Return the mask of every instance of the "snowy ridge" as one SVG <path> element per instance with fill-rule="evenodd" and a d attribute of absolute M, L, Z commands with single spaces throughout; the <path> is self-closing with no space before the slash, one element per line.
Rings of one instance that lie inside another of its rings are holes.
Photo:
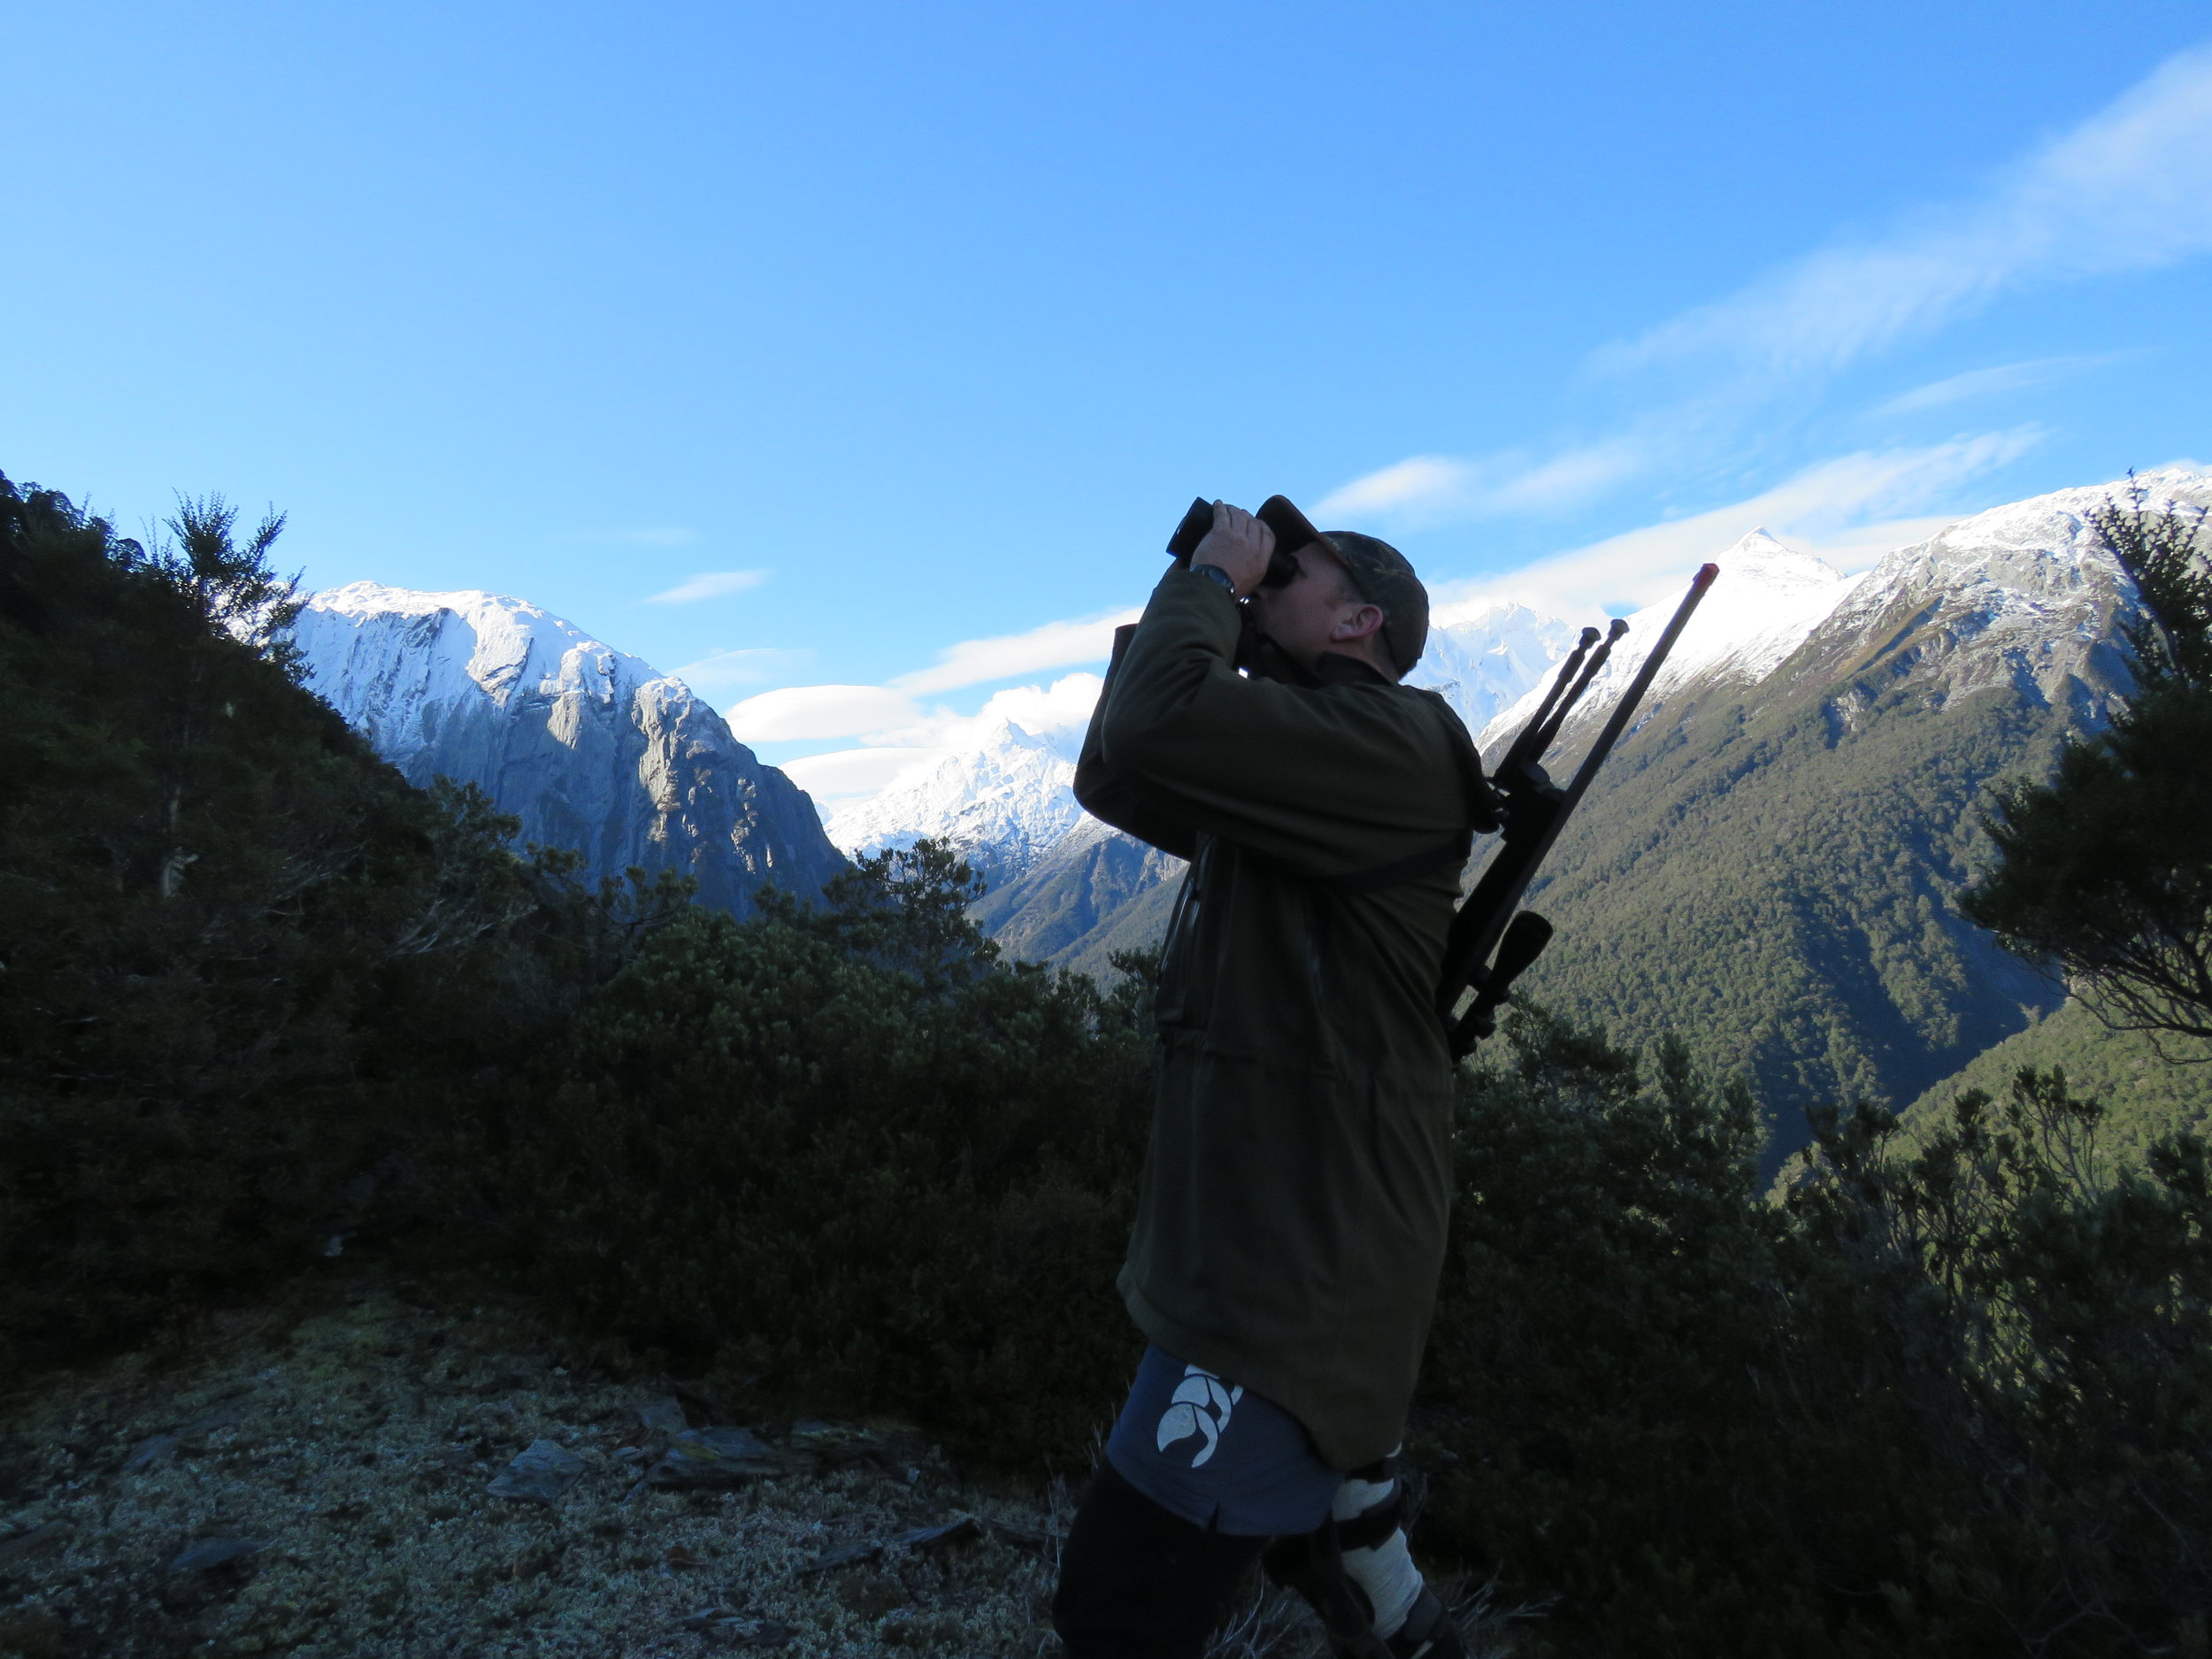
<path fill-rule="evenodd" d="M 294 628 L 308 683 L 412 782 L 424 787 L 441 775 L 476 785 L 521 823 L 524 840 L 580 851 L 589 874 L 618 876 L 629 867 L 673 870 L 696 879 L 700 901 L 743 914 L 763 884 L 810 895 L 843 865 L 806 796 L 733 736 L 722 717 L 677 680 L 524 600 L 476 591 L 431 593 L 358 583 L 310 596 Z"/>
<path fill-rule="evenodd" d="M 1939 627 L 1953 658 L 1946 679 L 1954 694 L 2002 681 L 2034 687 L 2047 703 L 2064 697 L 2073 665 L 2111 634 L 2115 606 L 2132 600 L 2127 578 L 2092 529 L 2088 515 L 2110 502 L 2124 502 L 2125 482 L 2062 490 L 1989 511 L 1947 527 L 1925 541 L 1896 549 L 1885 557 L 1834 617 L 1835 646 L 1884 629 L 1909 609 Z M 2212 474 L 2172 467 L 2140 476 L 2147 506 L 2212 507 Z"/>
<path fill-rule="evenodd" d="M 888 849 L 909 847 L 926 835 L 973 852 L 987 852 L 995 881 L 1030 867 L 1086 818 L 1071 788 L 1086 721 L 1033 733 L 1008 719 L 986 732 L 973 747 L 963 749 L 919 775 L 895 784 L 881 795 L 834 814 L 826 826 L 831 841 L 850 856 L 862 856 Z"/>
<path fill-rule="evenodd" d="M 2076 668 L 2111 632 L 2114 608 L 2127 602 L 2127 579 L 2099 545 L 2087 515 L 2108 502 L 2124 502 L 2127 485 L 2121 481 L 2054 492 L 1962 518 L 1926 540 L 1889 551 L 1869 572 L 1849 578 L 1757 531 L 1719 557 L 1720 576 L 1686 628 L 1637 718 L 1640 726 L 1674 693 L 1692 685 L 1763 684 L 1801 650 L 1816 654 L 1803 661 L 1832 672 L 1829 658 L 1862 655 L 1869 642 L 1924 634 L 1941 656 L 1944 687 L 1951 695 L 2001 682 L 2033 686 L 2047 701 L 2066 696 Z M 1641 642 L 1655 640 L 1679 601 L 1674 597 L 1633 614 L 1627 640 L 1592 687 L 1583 708 L 1601 710 L 1623 689 L 1642 658 Z M 2212 475 L 2175 467 L 2140 476 L 2148 505 L 2212 506 Z M 1480 732 L 1478 743 L 1487 755 L 1520 727 L 1540 697 L 1532 692 Z"/>
<path fill-rule="evenodd" d="M 649 700 L 657 703 L 690 700 L 689 688 L 526 601 L 478 591 L 425 592 L 360 582 L 311 595 L 293 635 L 306 655 L 311 685 L 382 754 L 401 768 L 437 742 L 453 711 L 487 700 L 503 710 L 534 703 L 576 704 L 558 723 L 572 729 L 588 704 L 609 710 L 651 688 Z"/>
<path fill-rule="evenodd" d="M 1579 630 L 1574 624 L 1513 602 L 1491 600 L 1437 609 L 1424 653 L 1404 683 L 1440 692 L 1472 733 L 1479 730 L 1517 701 L 1571 649 Z"/>
<path fill-rule="evenodd" d="M 1844 575 L 1817 558 L 1790 549 L 1759 527 L 1715 558 L 1721 572 L 1678 640 L 1649 695 L 1654 705 L 1673 689 L 1694 680 L 1755 684 L 1793 652 L 1864 579 Z M 1630 615 L 1628 633 L 1586 695 L 1586 708 L 1606 707 L 1626 684 L 1681 601 L 1678 594 Z M 1475 730 L 1484 753 L 1522 727 L 1542 699 L 1542 686 L 1532 686 L 1517 701 Z"/>

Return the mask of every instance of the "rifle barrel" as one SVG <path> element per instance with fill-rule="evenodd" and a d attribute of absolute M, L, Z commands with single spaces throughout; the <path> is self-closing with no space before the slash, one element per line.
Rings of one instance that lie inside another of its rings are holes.
<path fill-rule="evenodd" d="M 1565 660 L 1540 706 L 1511 744 L 1500 769 L 1502 772 L 1514 767 L 1517 763 L 1540 762 L 1546 742 L 1540 742 L 1549 714 L 1600 635 L 1598 629 L 1586 626 L 1576 646 Z"/>
<path fill-rule="evenodd" d="M 1709 563 L 1701 567 L 1683 600 L 1624 693 L 1570 786 L 1561 815 L 1562 820 L 1577 805 L 1622 733 L 1690 618 L 1718 574 L 1718 565 Z"/>
<path fill-rule="evenodd" d="M 1566 718 L 1578 703 L 1607 661 L 1614 645 L 1628 631 L 1628 625 L 1624 618 L 1614 618 L 1605 638 L 1590 657 L 1572 688 L 1545 724 L 1534 758 L 1540 760 L 1542 754 L 1549 749 Z"/>
<path fill-rule="evenodd" d="M 1463 992 L 1482 974 L 1528 884 L 1628 723 L 1683 629 L 1718 573 L 1717 565 L 1706 564 L 1697 572 L 1689 589 L 1616 705 L 1568 789 L 1555 795 L 1534 834 L 1514 846 L 1509 822 L 1508 838 L 1463 904 L 1448 939 L 1444 981 L 1439 995 L 1440 1012 L 1453 1025 L 1455 1053 L 1460 1033 L 1451 1013 Z"/>

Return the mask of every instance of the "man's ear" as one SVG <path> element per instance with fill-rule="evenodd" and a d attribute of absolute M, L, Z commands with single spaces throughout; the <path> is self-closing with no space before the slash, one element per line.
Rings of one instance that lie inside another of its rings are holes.
<path fill-rule="evenodd" d="M 1386 618 L 1380 608 L 1371 603 L 1362 603 L 1340 614 L 1333 628 L 1331 637 L 1333 641 L 1349 642 L 1376 635 L 1380 632 Z"/>

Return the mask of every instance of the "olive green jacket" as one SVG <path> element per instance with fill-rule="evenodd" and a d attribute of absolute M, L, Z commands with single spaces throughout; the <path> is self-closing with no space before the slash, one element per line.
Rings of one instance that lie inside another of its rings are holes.
<path fill-rule="evenodd" d="M 1157 1102 L 1136 1223 L 1119 1286 L 1137 1324 L 1157 1346 L 1256 1391 L 1298 1417 L 1331 1464 L 1348 1470 L 1389 1454 L 1400 1439 L 1431 1317 L 1449 1211 L 1451 1064 L 1433 1001 L 1468 833 L 1485 800 L 1479 758 L 1463 724 L 1436 694 L 1395 685 L 1352 657 L 1328 656 L 1307 685 L 1240 675 L 1233 666 L 1240 626 L 1238 605 L 1211 580 L 1171 569 L 1133 630 L 1124 629 L 1077 768 L 1076 795 L 1094 816 L 1192 862 L 1169 926 L 1156 1006 L 1160 1057 Z"/>

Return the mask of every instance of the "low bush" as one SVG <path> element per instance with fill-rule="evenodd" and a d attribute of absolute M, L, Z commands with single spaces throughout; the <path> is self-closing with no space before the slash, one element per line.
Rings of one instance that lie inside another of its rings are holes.
<path fill-rule="evenodd" d="M 974 888 L 966 869 L 929 844 L 881 856 L 833 884 L 819 909 L 771 895 L 755 920 L 695 911 L 654 939 L 589 1007 L 541 1095 L 518 1108 L 500 1199 L 513 1224 L 522 1273 L 588 1330 L 612 1335 L 628 1356 L 657 1348 L 757 1409 L 893 1412 L 926 1423 L 969 1458 L 1005 1468 L 1080 1465 L 1091 1430 L 1111 1419 L 1141 1345 L 1112 1287 L 1126 1239 L 1148 1114 L 1148 1040 L 1136 982 L 1104 996 L 1087 979 L 1002 963 L 963 913 Z"/>

